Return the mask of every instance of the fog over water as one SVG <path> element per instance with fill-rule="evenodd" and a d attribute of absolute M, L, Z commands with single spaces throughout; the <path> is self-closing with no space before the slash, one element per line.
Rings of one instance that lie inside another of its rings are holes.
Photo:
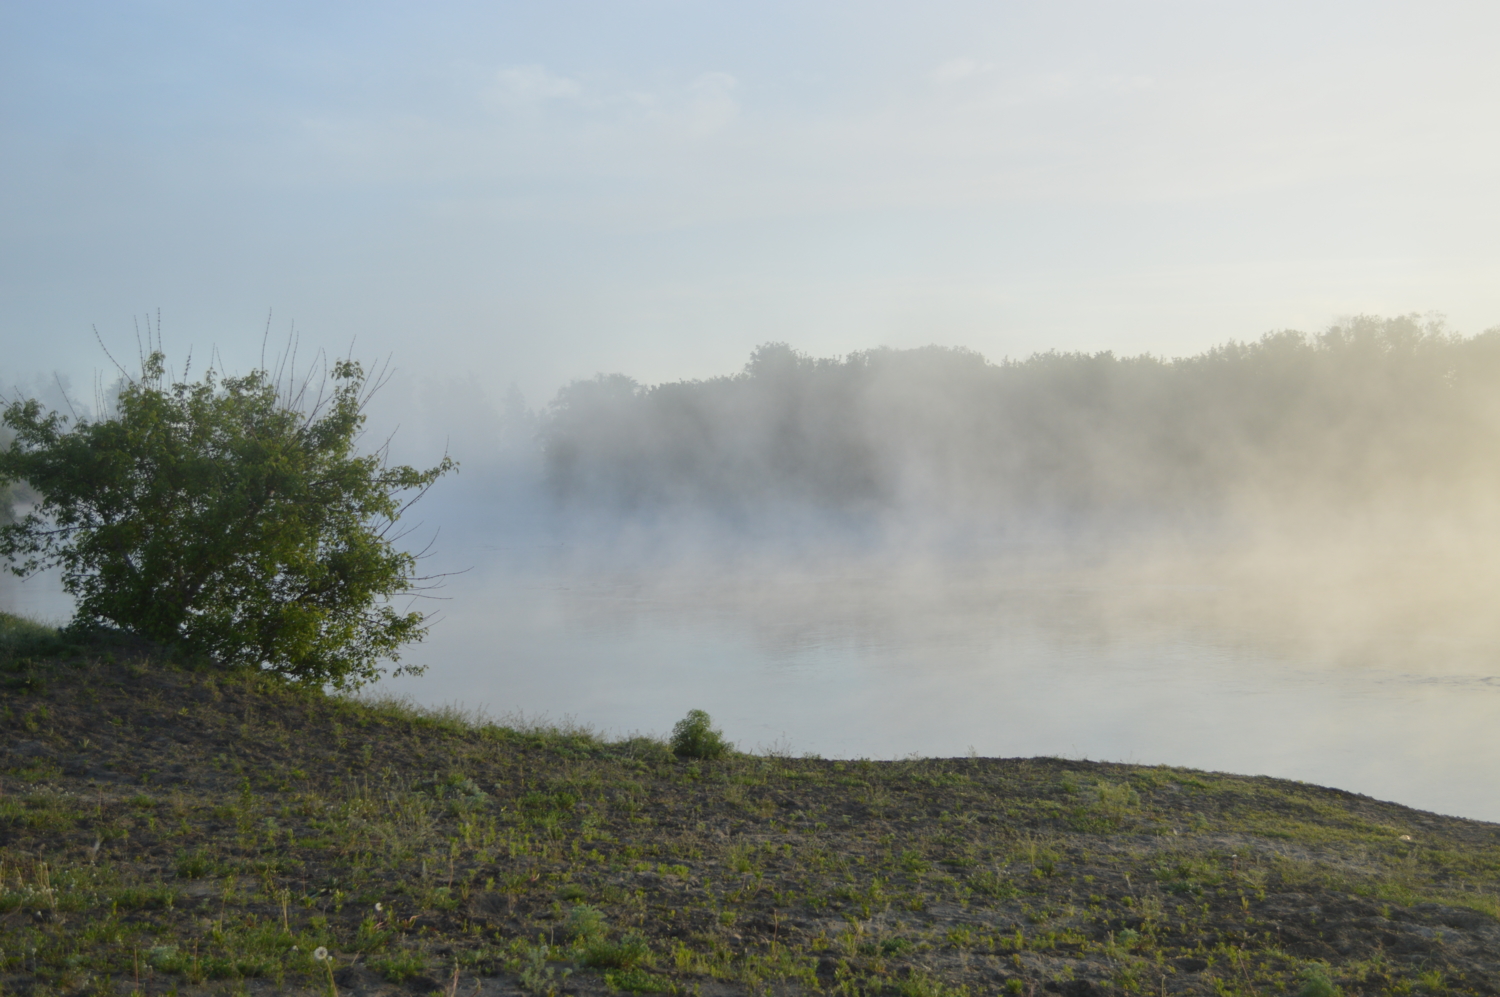
<path fill-rule="evenodd" d="M 1500 509 L 1500 334 L 1454 337 L 1435 322 L 1351 319 L 1316 335 L 1280 334 L 1177 361 L 1052 353 L 1001 365 L 960 350 L 879 351 L 822 361 L 772 343 L 735 376 L 647 387 L 618 374 L 572 384 L 536 414 L 513 399 L 492 430 L 509 463 L 483 466 L 423 512 L 452 531 L 438 544 L 440 568 L 470 568 L 446 581 L 440 621 L 414 659 L 432 663 L 428 676 L 388 684 L 423 700 L 549 714 L 616 731 L 664 731 L 689 708 L 707 708 L 743 746 L 842 756 L 1057 754 L 1272 774 L 1329 784 L 1444 812 L 1498 819 L 1500 656 L 1496 514 Z M 478 514 L 480 492 L 507 513 Z"/>
<path fill-rule="evenodd" d="M 393 456 L 426 463 L 446 444 L 464 467 L 417 508 L 415 543 L 434 542 L 425 568 L 446 574 L 429 639 L 406 656 L 430 671 L 381 686 L 424 702 L 569 719 L 611 732 L 664 732 L 690 708 L 707 709 L 740 746 L 829 756 L 1050 755 L 1179 765 L 1305 779 L 1447 813 L 1500 821 L 1500 732 L 1500 558 L 1500 332 L 1460 338 L 1433 320 L 1347 319 L 1315 335 L 1282 333 L 1179 360 L 1057 353 L 997 364 L 967 350 L 883 350 L 818 360 L 776 343 L 759 348 L 737 375 L 647 387 L 615 374 L 567 385 L 541 410 L 462 378 L 411 386 L 386 401 L 403 419 Z M 43 579 L 0 586 L 3 604 L 61 618 L 67 608 Z"/>
<path fill-rule="evenodd" d="M 663 731 L 689 708 L 707 708 L 742 745 L 839 756 L 1061 755 L 1266 773 L 1330 784 L 1443 812 L 1495 819 L 1500 813 L 1490 789 L 1500 766 L 1493 711 L 1500 705 L 1499 630 L 1479 597 L 1385 614 L 1396 591 L 1353 593 L 1335 579 L 1309 580 L 1291 563 L 1260 578 L 1235 578 L 1208 569 L 1171 577 L 1087 568 L 1025 569 L 1006 559 L 910 573 L 890 564 L 840 562 L 774 570 L 765 565 L 602 572 L 572 565 L 564 552 L 519 564 L 499 550 L 479 555 L 480 569 L 450 582 L 445 618 L 418 657 L 434 665 L 428 676 L 389 684 L 422 700 L 541 712 L 619 731 Z"/>

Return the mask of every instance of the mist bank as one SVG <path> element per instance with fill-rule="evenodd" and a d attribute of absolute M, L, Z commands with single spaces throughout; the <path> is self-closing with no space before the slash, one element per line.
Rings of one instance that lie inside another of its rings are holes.
<path fill-rule="evenodd" d="M 497 401 L 477 372 L 395 384 L 378 400 L 369 437 L 397 461 L 421 463 L 448 451 L 463 470 L 414 510 L 415 545 L 444 553 L 443 568 L 475 564 L 477 551 L 609 551 L 658 559 L 728 550 L 741 559 L 800 551 L 955 555 L 977 551 L 1070 561 L 1103 549 L 1179 572 L 1183 555 L 1227 545 L 1279 568 L 1339 549 L 1366 557 L 1372 547 L 1474 556 L 1477 535 L 1495 536 L 1500 512 L 1500 328 L 1466 337 L 1429 318 L 1353 317 L 1313 335 L 1289 330 L 1179 358 L 1050 352 L 995 362 L 964 348 L 872 349 L 837 358 L 812 358 L 783 343 L 764 344 L 734 375 L 647 385 L 618 372 L 570 383 L 539 411 L 528 408 L 514 387 Z M 81 406 L 62 378 L 37 378 L 10 393 L 33 395 L 62 412 Z M 19 491 L 0 500 L 0 516 L 33 497 Z"/>
<path fill-rule="evenodd" d="M 1312 335 L 1289 330 L 1182 358 L 1050 352 L 998 363 L 962 348 L 875 349 L 831 359 L 810 358 L 779 342 L 761 346 L 737 375 L 645 386 L 620 373 L 564 386 L 537 424 L 546 486 L 558 509 L 582 518 L 605 515 L 623 523 L 705 521 L 754 532 L 775 524 L 841 523 L 853 532 L 874 528 L 943 535 L 953 528 L 1007 537 L 1283 534 L 1331 523 L 1442 528 L 1490 514 L 1500 493 L 1500 328 L 1466 338 L 1416 316 L 1354 318 Z"/>

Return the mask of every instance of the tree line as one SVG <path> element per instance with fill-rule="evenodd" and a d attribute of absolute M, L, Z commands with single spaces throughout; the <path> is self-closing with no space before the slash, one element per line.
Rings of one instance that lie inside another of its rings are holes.
<path fill-rule="evenodd" d="M 1410 510 L 1449 508 L 1500 494 L 1500 329 L 1465 338 L 1413 315 L 1394 318 L 1358 317 L 1314 334 L 1276 332 L 1249 343 L 1231 342 L 1187 358 L 1051 352 L 995 363 L 970 350 L 938 347 L 869 350 L 834 359 L 811 358 L 779 342 L 759 347 L 738 375 L 644 386 L 618 373 L 574 383 L 559 391 L 539 431 L 549 487 L 564 504 L 633 512 L 690 506 L 741 514 L 790 502 L 848 513 L 901 511 L 1059 525 L 1102 520 L 1155 521 L 1391 506 Z"/>

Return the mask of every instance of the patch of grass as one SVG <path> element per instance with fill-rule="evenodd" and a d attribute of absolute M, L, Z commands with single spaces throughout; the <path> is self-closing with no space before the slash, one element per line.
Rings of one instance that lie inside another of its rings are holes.
<path fill-rule="evenodd" d="M 917 972 L 899 982 L 895 991 L 903 997 L 968 997 L 969 989 L 965 986 L 953 987 L 928 974 Z"/>
<path fill-rule="evenodd" d="M 679 988 L 671 979 L 648 972 L 637 967 L 621 971 L 609 971 L 604 974 L 605 984 L 612 989 L 634 993 L 677 993 Z"/>
<path fill-rule="evenodd" d="M 12 656 L 20 654 L 56 651 L 59 634 L 57 628 L 10 613 L 0 612 L 0 656 Z"/>
<path fill-rule="evenodd" d="M 386 981 L 394 983 L 402 983 L 423 974 L 426 968 L 427 960 L 414 952 L 398 952 L 370 959 L 369 966 L 374 972 Z"/>
<path fill-rule="evenodd" d="M 645 940 L 638 937 L 627 937 L 614 942 L 601 939 L 586 944 L 582 949 L 580 963 L 589 967 L 628 970 L 641 966 L 649 966 L 653 959 L 651 948 Z"/>
<path fill-rule="evenodd" d="M 1313 967 L 1304 970 L 1301 975 L 1303 983 L 1297 991 L 1297 997 L 1338 997 L 1340 991 L 1329 977 L 1326 971 L 1320 967 Z"/>

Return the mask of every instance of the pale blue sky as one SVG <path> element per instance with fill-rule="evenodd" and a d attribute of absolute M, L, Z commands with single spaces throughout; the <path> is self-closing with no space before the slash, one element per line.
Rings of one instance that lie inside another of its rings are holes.
<path fill-rule="evenodd" d="M 1442 311 L 1465 333 L 1500 324 L 1500 60 L 1500 8 L 1485 4 L 1114 2 L 1072 3 L 332 3 L 0 2 L 0 372 L 15 377 L 55 369 L 83 378 L 103 363 L 88 328 L 95 323 L 112 347 L 132 344 L 131 315 L 161 306 L 169 348 L 219 346 L 232 366 L 254 362 L 267 309 L 303 330 L 305 343 L 394 356 L 408 375 L 470 371 L 499 388 L 515 380 L 537 404 L 568 379 L 616 369 L 650 381 L 734 371 L 755 344 L 775 338 L 822 356 L 878 345 L 965 344 L 996 358 L 1055 347 L 1178 354 L 1281 327 L 1315 328 L 1344 313 Z"/>

